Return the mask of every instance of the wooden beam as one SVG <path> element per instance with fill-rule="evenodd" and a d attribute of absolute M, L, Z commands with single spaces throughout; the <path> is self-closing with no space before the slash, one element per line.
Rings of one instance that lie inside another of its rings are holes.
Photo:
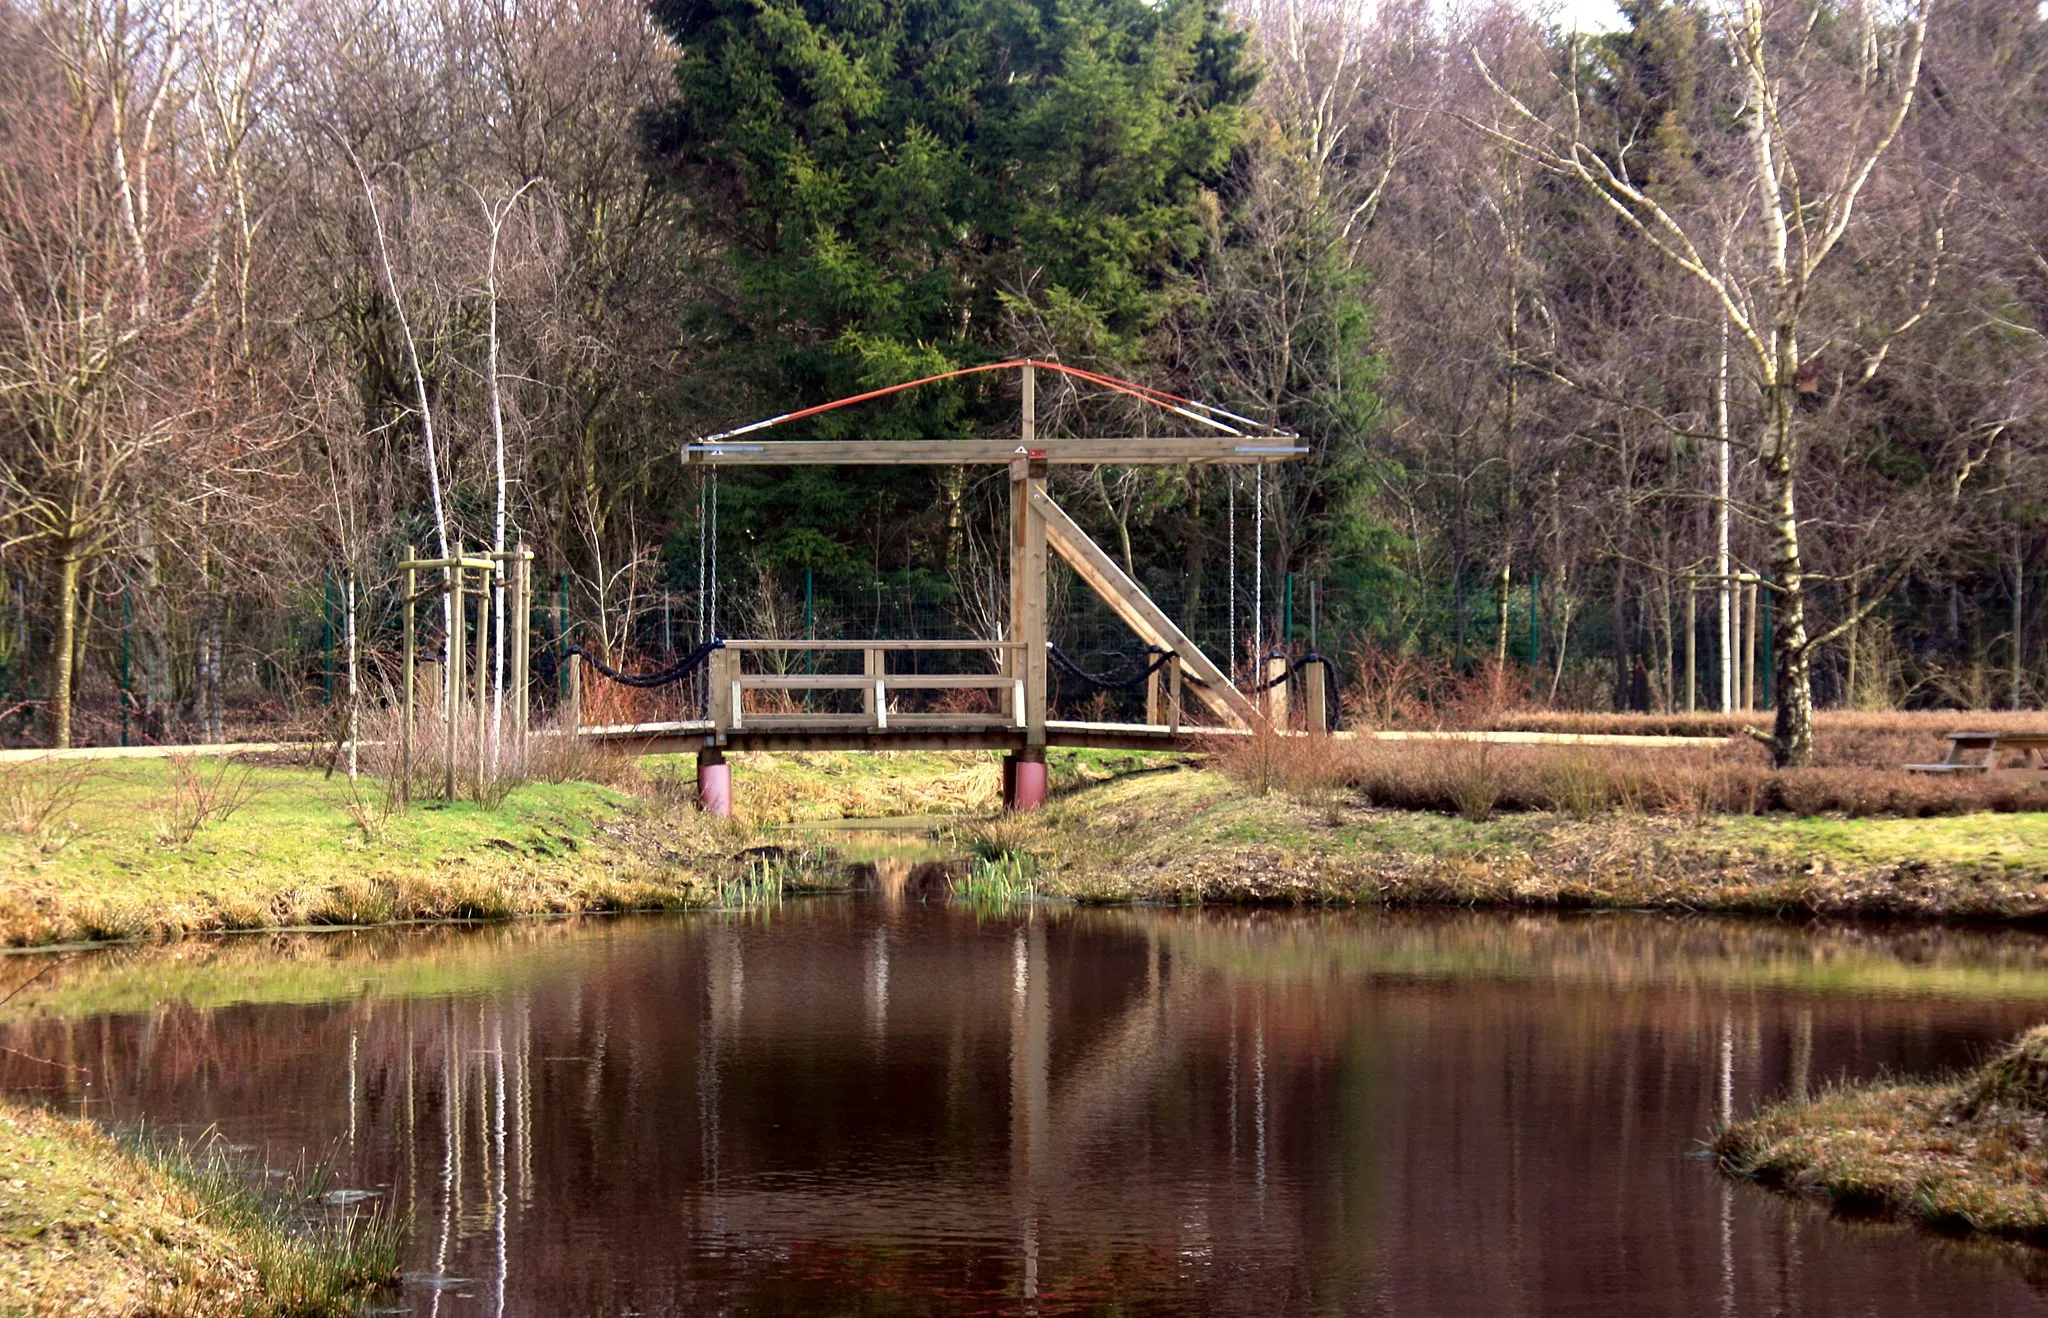
<path fill-rule="evenodd" d="M 757 443 L 732 442 L 686 446 L 685 461 L 697 465 L 1004 465 L 1021 455 L 1022 443 L 1005 440 L 905 441 L 776 441 Z M 1045 461 L 1053 465 L 1254 465 L 1295 461 L 1310 451 L 1293 436 L 1224 437 L 1031 439 L 1028 449 L 1043 452 Z"/>
<path fill-rule="evenodd" d="M 1233 726 L 1248 726 L 1260 720 L 1258 709 L 1228 681 L 1221 671 L 1062 509 L 1041 488 L 1031 493 L 1031 507 L 1045 531 L 1047 541 L 1144 642 L 1180 656 L 1183 674 L 1193 680 L 1193 691 L 1210 709 Z"/>

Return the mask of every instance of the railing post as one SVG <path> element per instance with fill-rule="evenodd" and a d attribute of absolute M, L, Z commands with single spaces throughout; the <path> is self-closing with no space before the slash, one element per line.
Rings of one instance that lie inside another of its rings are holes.
<path fill-rule="evenodd" d="M 1302 668 L 1308 731 L 1310 735 L 1320 737 L 1332 730 L 1328 717 L 1328 665 L 1321 657 L 1312 654 L 1305 660 Z"/>
<path fill-rule="evenodd" d="M 737 658 L 737 651 L 717 649 L 709 655 L 708 672 L 709 716 L 715 736 L 721 737 L 730 729 L 731 721 L 732 688 L 729 667 Z"/>
<path fill-rule="evenodd" d="M 1161 668 L 1155 666 L 1148 674 L 1146 680 L 1145 716 L 1144 721 L 1148 726 L 1157 726 L 1164 722 L 1162 702 L 1163 677 Z M 1149 646 L 1146 653 L 1148 666 L 1156 661 L 1157 656 Z"/>
<path fill-rule="evenodd" d="M 863 674 L 870 679 L 870 684 L 863 692 L 863 711 L 873 725 L 878 728 L 886 727 L 886 694 L 881 680 L 885 674 L 886 665 L 885 652 L 877 647 L 869 647 L 863 650 Z"/>
<path fill-rule="evenodd" d="M 494 767 L 491 752 L 492 725 L 490 719 L 490 648 L 492 580 L 493 572 L 487 570 L 479 572 L 476 594 L 477 621 L 474 682 L 476 754 L 474 776 L 480 801 L 488 774 Z"/>
<path fill-rule="evenodd" d="M 1176 652 L 1169 658 L 1167 670 L 1168 679 L 1169 733 L 1178 736 L 1183 716 L 1183 673 L 1181 656 Z"/>
<path fill-rule="evenodd" d="M 443 703 L 444 727 L 444 758 L 443 799 L 452 802 L 455 798 L 455 771 L 463 689 L 465 648 L 464 583 L 459 563 L 463 555 L 463 545 L 458 541 L 451 546 L 454 563 L 443 568 L 447 592 L 444 614 L 447 624 Z"/>
<path fill-rule="evenodd" d="M 564 655 L 564 661 L 568 666 L 566 675 L 568 691 L 566 702 L 566 717 L 564 721 L 564 732 L 573 739 L 579 734 L 582 721 L 582 655 L 573 653 Z"/>
<path fill-rule="evenodd" d="M 1269 723 L 1277 730 L 1286 730 L 1288 726 L 1288 695 L 1286 679 L 1289 662 L 1284 654 L 1275 651 L 1265 660 L 1264 669 L 1262 700 Z"/>

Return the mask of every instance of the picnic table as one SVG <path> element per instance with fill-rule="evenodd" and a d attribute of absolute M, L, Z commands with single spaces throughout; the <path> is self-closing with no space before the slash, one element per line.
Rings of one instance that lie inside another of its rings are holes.
<path fill-rule="evenodd" d="M 1953 731 L 1946 735 L 1950 745 L 1945 760 L 1934 764 L 1911 764 L 1904 766 L 1908 771 L 1926 773 L 1980 773 L 1988 775 L 2017 775 L 2048 780 L 2048 732 Z M 2015 763 L 2007 763 L 2008 755 L 2018 755 Z"/>

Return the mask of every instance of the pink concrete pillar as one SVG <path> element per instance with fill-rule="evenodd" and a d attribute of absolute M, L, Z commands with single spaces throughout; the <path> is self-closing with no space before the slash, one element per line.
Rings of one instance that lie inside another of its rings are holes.
<path fill-rule="evenodd" d="M 1017 757 L 1015 761 L 1012 797 L 1009 808 L 1019 811 L 1035 810 L 1044 804 L 1047 793 L 1047 765 L 1041 750 L 1027 751 Z"/>
<path fill-rule="evenodd" d="M 722 753 L 714 749 L 706 749 L 697 756 L 698 796 L 701 811 L 716 818 L 730 818 L 732 813 L 732 797 L 730 767 L 726 762 Z"/>

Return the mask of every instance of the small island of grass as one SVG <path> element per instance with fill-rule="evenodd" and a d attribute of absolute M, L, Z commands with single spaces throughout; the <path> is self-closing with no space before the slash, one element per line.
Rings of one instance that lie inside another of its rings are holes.
<path fill-rule="evenodd" d="M 2048 1025 L 2029 1030 L 1989 1063 L 1971 1073 L 1932 1083 L 1885 1082 L 1834 1089 L 1812 1100 L 1779 1104 L 1719 1131 L 1713 1147 L 1724 1170 L 1774 1188 L 1821 1197 L 1846 1214 L 1892 1217 L 1943 1229 L 2048 1245 Z"/>

